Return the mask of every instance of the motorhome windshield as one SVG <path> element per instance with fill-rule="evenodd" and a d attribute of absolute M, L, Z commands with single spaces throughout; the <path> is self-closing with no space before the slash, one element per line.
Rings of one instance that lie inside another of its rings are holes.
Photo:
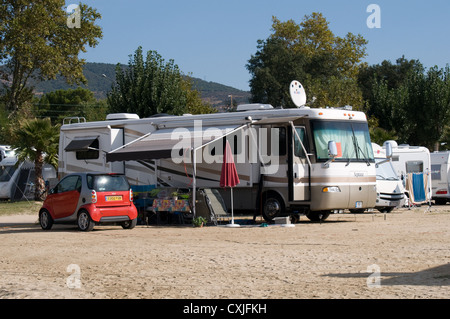
<path fill-rule="evenodd" d="M 379 180 L 399 180 L 399 178 L 395 172 L 391 162 L 388 161 L 377 165 L 376 170 L 376 179 Z M 386 159 L 378 159 L 377 157 L 376 162 L 378 163 L 383 161 Z"/>
<path fill-rule="evenodd" d="M 339 161 L 359 161 L 374 162 L 374 157 L 367 122 L 333 121 L 312 121 L 312 125 L 316 154 L 317 160 L 321 160 L 324 161 L 329 159 L 328 150 L 328 141 L 335 141 L 338 149 L 338 157 L 334 160 Z"/>
<path fill-rule="evenodd" d="M 0 182 L 7 182 L 10 180 L 14 173 L 16 169 L 14 165 L 10 165 L 12 166 L 0 166 Z"/>

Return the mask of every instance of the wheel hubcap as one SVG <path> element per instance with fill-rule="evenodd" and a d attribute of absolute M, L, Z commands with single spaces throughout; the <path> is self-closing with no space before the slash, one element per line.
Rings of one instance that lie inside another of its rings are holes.
<path fill-rule="evenodd" d="M 48 226 L 48 216 L 46 212 L 45 212 L 41 214 L 41 226 L 45 228 L 46 227 Z"/>
<path fill-rule="evenodd" d="M 88 217 L 86 213 L 81 213 L 79 217 L 79 225 L 81 229 L 86 229 L 88 224 Z"/>
<path fill-rule="evenodd" d="M 267 216 L 275 216 L 280 212 L 281 208 L 280 204 L 277 200 L 273 199 L 269 199 L 266 203 L 265 211 Z"/>

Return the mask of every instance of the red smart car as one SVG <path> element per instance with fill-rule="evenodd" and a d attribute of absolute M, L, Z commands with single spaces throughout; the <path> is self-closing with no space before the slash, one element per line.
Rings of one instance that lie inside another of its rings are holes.
<path fill-rule="evenodd" d="M 120 223 L 124 229 L 131 229 L 136 226 L 137 218 L 137 210 L 133 203 L 133 194 L 125 175 L 121 174 L 93 173 L 74 173 L 66 176 L 50 191 L 39 212 L 39 218 L 40 226 L 45 230 L 51 229 L 54 223 L 77 223 L 79 229 L 83 231 L 89 231 L 93 229 L 95 224 L 104 223 Z"/>

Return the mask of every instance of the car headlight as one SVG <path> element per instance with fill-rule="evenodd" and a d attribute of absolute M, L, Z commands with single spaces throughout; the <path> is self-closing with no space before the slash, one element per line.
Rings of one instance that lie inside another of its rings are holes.
<path fill-rule="evenodd" d="M 329 187 L 324 187 L 322 190 L 322 192 L 326 193 L 330 193 L 341 192 L 340 188 L 337 186 L 327 186 Z"/>

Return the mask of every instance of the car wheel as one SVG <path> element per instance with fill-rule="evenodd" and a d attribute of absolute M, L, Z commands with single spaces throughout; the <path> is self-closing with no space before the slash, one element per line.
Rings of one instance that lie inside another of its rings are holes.
<path fill-rule="evenodd" d="M 263 194 L 263 204 L 262 215 L 264 219 L 268 222 L 271 222 L 274 218 L 279 216 L 283 216 L 285 212 L 285 207 L 283 199 L 277 193 L 268 191 L 270 192 Z"/>
<path fill-rule="evenodd" d="M 94 228 L 95 224 L 92 220 L 88 212 L 84 210 L 78 214 L 78 220 L 77 218 L 78 226 L 79 230 L 84 231 L 90 231 Z"/>
<path fill-rule="evenodd" d="M 47 210 L 42 210 L 39 215 L 39 221 L 40 225 L 43 230 L 49 230 L 52 228 L 53 224 L 53 219 L 50 214 Z"/>
<path fill-rule="evenodd" d="M 124 230 L 125 229 L 132 229 L 136 226 L 137 222 L 137 218 L 133 219 L 128 221 L 126 221 L 121 224 Z"/>

